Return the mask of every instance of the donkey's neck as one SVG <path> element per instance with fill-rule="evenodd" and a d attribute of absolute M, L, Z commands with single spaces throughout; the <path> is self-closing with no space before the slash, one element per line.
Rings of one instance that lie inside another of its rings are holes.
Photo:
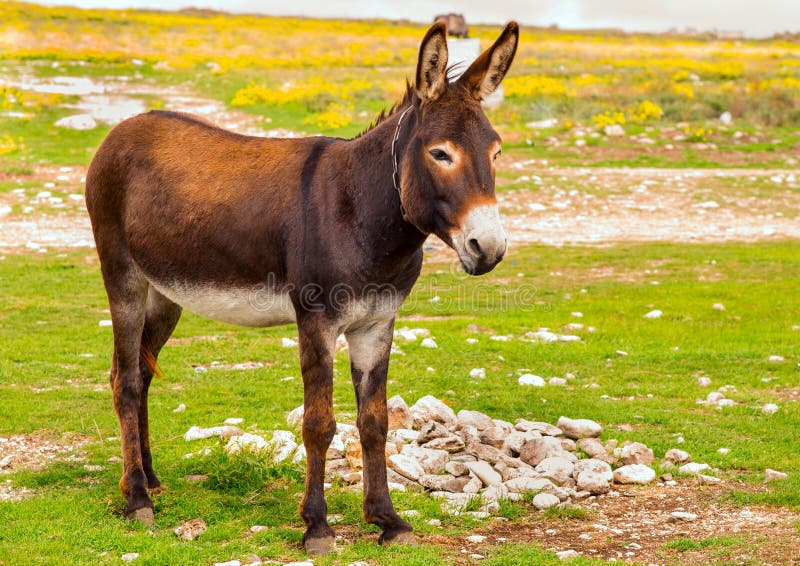
<path fill-rule="evenodd" d="M 352 170 L 351 182 L 343 188 L 353 200 L 357 229 L 372 239 L 371 243 L 374 247 L 375 256 L 393 262 L 401 262 L 418 252 L 426 238 L 414 225 L 404 220 L 400 204 L 400 197 L 393 181 L 393 166 L 392 145 L 401 112 L 397 112 L 365 134 L 345 144 Z M 409 133 L 412 129 L 411 116 L 406 115 L 401 126 L 400 138 L 395 147 L 396 157 L 399 161 L 408 143 Z"/>

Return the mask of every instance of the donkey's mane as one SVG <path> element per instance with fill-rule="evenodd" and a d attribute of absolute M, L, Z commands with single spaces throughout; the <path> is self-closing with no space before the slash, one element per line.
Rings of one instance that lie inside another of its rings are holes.
<path fill-rule="evenodd" d="M 381 123 L 400 111 L 404 107 L 411 102 L 414 96 L 414 86 L 407 78 L 405 82 L 406 89 L 401 100 L 390 107 L 388 111 L 384 108 L 370 124 L 367 128 L 354 137 L 359 138 L 376 128 Z M 447 84 L 453 83 L 453 77 L 454 73 L 459 73 L 460 69 L 464 66 L 464 62 L 459 62 L 449 65 L 445 71 L 447 78 Z"/>
<path fill-rule="evenodd" d="M 395 114 L 402 108 L 412 101 L 414 93 L 414 86 L 406 78 L 406 88 L 403 96 L 401 100 L 390 107 L 388 111 L 384 108 L 370 124 L 367 128 L 358 134 L 355 138 L 359 138 L 376 128 L 381 123 Z"/>

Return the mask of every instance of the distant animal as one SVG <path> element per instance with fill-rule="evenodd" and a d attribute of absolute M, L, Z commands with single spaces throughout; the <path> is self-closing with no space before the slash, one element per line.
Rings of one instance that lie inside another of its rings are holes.
<path fill-rule="evenodd" d="M 361 135 L 351 140 L 326 137 L 275 139 L 238 135 L 182 113 L 154 111 L 125 120 L 110 132 L 91 162 L 86 181 L 86 199 L 113 321 L 113 352 L 110 376 L 114 405 L 121 428 L 123 474 L 119 484 L 127 501 L 124 516 L 150 524 L 154 519 L 150 491 L 159 487 L 150 446 L 147 397 L 159 354 L 176 326 L 184 308 L 218 321 L 257 328 L 297 322 L 304 397 L 302 435 L 307 455 L 306 488 L 298 510 L 307 527 L 302 540 L 309 555 L 330 551 L 335 533 L 329 525 L 323 487 L 326 453 L 336 428 L 332 404 L 335 343 L 342 332 L 348 343 L 364 469 L 363 517 L 382 528 L 379 543 L 413 542 L 412 527 L 395 512 L 388 491 L 385 452 L 388 423 L 386 393 L 389 359 L 396 313 L 420 274 L 424 241 L 433 233 L 455 250 L 465 271 L 475 276 L 492 270 L 507 252 L 506 236 L 501 225 L 495 193 L 495 165 L 502 143 L 481 108 L 481 101 L 499 86 L 514 58 L 518 42 L 518 25 L 511 21 L 494 44 L 476 59 L 457 81 L 447 82 L 448 55 L 445 24 L 432 25 L 421 42 L 414 86 L 408 85 L 403 101 Z"/>
<path fill-rule="evenodd" d="M 469 28 L 463 15 L 462 14 L 448 13 L 450 14 L 438 15 L 434 20 L 435 23 L 442 22 L 447 26 L 447 31 L 449 36 L 464 38 L 468 37 Z"/>

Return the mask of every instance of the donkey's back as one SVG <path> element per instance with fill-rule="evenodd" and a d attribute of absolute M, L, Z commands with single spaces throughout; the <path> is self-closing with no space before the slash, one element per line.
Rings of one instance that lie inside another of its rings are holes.
<path fill-rule="evenodd" d="M 282 307 L 254 310 L 252 296 L 269 280 L 276 288 L 285 285 L 289 263 L 285 249 L 296 244 L 297 226 L 307 222 L 308 201 L 318 201 L 323 190 L 308 181 L 309 162 L 319 163 L 334 140 L 327 138 L 282 139 L 251 137 L 232 133 L 185 114 L 155 111 L 126 120 L 112 131 L 99 149 L 87 175 L 86 200 L 102 264 L 131 264 L 161 295 L 195 312 L 220 321 L 251 326 L 266 326 L 293 321 L 285 296 L 276 297 Z"/>

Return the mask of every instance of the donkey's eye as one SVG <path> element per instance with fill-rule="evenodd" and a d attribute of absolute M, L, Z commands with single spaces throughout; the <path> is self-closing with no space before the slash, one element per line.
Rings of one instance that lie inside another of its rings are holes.
<path fill-rule="evenodd" d="M 429 150 L 429 153 L 435 160 L 447 163 L 449 164 L 452 163 L 452 159 L 448 153 L 443 150 L 436 148 Z"/>
<path fill-rule="evenodd" d="M 498 159 L 502 152 L 502 150 L 499 150 L 494 154 L 493 159 L 494 160 L 496 161 Z"/>

